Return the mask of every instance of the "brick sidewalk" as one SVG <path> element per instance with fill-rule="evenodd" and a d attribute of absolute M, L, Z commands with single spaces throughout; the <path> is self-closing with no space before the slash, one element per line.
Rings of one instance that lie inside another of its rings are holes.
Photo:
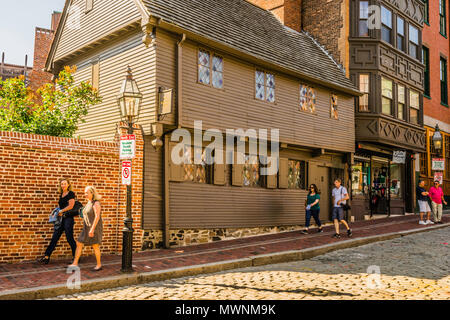
<path fill-rule="evenodd" d="M 285 251 L 306 249 L 348 240 L 345 230 L 341 225 L 342 239 L 336 239 L 330 238 L 334 233 L 334 226 L 326 226 L 323 233 L 316 233 L 316 229 L 311 229 L 309 235 L 303 235 L 298 231 L 273 234 L 183 247 L 142 252 L 134 254 L 133 260 L 134 270 L 138 273 L 144 273 L 154 271 L 162 271 L 182 267 L 186 267 L 252 257 L 253 256 L 281 252 Z M 66 272 L 66 266 L 72 261 L 60 260 L 45 266 L 36 263 L 0 264 L 0 294 L 9 290 L 27 289 L 55 285 L 64 285 L 69 276 Z M 374 236 L 429 227 L 418 225 L 418 216 L 402 216 L 365 221 L 360 221 L 352 224 L 353 234 L 352 239 Z M 99 272 L 90 271 L 95 265 L 95 257 L 84 257 L 80 263 L 81 273 L 81 280 L 94 280 L 120 275 L 121 255 L 107 255 L 102 257 L 103 270 Z M 443 223 L 450 223 L 450 215 L 443 217 Z"/>

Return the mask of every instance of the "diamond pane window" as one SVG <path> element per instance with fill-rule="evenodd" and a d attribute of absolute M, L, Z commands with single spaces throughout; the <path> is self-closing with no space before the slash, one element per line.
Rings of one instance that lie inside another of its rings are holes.
<path fill-rule="evenodd" d="M 270 74 L 266 74 L 266 100 L 269 102 L 274 102 L 275 100 L 275 80 L 274 75 Z"/>
<path fill-rule="evenodd" d="M 258 157 L 259 156 L 251 155 L 245 155 L 245 162 L 243 166 L 243 185 L 246 186 L 252 187 L 256 187 L 260 186 L 259 164 Z"/>
<path fill-rule="evenodd" d="M 183 180 L 188 181 L 200 183 L 207 183 L 206 175 L 205 152 L 202 153 L 202 148 L 197 147 L 193 148 L 190 146 L 184 145 L 183 166 Z M 199 152 L 202 160 L 200 164 L 194 164 L 194 153 L 199 157 Z M 192 150 L 194 150 L 193 154 Z"/>
<path fill-rule="evenodd" d="M 316 94 L 314 89 L 308 86 L 304 85 L 300 85 L 300 110 L 303 111 L 309 111 L 312 113 L 316 112 L 315 111 L 316 103 Z"/>
<path fill-rule="evenodd" d="M 210 57 L 209 53 L 205 51 L 199 50 L 198 59 L 198 81 L 201 83 L 209 85 L 210 83 Z"/>
<path fill-rule="evenodd" d="M 288 188 L 295 189 L 305 189 L 306 187 L 306 165 L 305 161 L 303 161 L 289 160 L 288 165 Z"/>
<path fill-rule="evenodd" d="M 221 57 L 213 56 L 212 65 L 212 83 L 213 87 L 218 88 L 223 88 L 223 60 Z"/>
<path fill-rule="evenodd" d="M 256 88 L 256 98 L 262 100 L 266 99 L 265 98 L 264 75 L 265 76 L 264 72 L 258 71 L 257 70 L 255 74 Z"/>
<path fill-rule="evenodd" d="M 337 95 L 333 94 L 331 96 L 331 118 L 335 119 L 339 119 L 338 108 L 338 99 Z"/>

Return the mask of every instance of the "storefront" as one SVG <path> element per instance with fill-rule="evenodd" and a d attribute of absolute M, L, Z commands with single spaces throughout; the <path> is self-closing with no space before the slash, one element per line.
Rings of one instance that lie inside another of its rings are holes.
<path fill-rule="evenodd" d="M 365 214 L 371 216 L 379 214 L 385 215 L 398 214 L 405 214 L 407 207 L 407 203 L 406 199 L 412 194 L 405 191 L 412 185 L 412 176 L 407 175 L 407 164 L 410 160 L 406 151 L 404 159 L 396 159 L 393 162 L 393 150 L 380 150 L 379 152 L 365 149 L 359 149 L 355 154 L 351 172 L 352 186 L 352 213 L 357 220 L 364 219 Z M 407 181 L 407 177 L 411 181 Z"/>

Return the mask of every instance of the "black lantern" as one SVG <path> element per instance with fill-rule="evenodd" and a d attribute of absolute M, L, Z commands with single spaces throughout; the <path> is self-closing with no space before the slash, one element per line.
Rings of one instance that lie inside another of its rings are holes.
<path fill-rule="evenodd" d="M 124 80 L 117 100 L 120 111 L 121 117 L 127 124 L 127 133 L 132 135 L 134 130 L 133 125 L 133 120 L 138 117 L 140 110 L 142 98 L 143 97 L 139 90 L 136 82 L 133 78 L 130 66 L 128 66 L 126 79 Z M 126 217 L 124 220 L 122 253 L 122 266 L 121 271 L 125 273 L 133 272 L 132 263 L 133 237 L 133 233 L 134 231 L 132 227 L 133 220 L 132 219 L 132 187 L 131 184 L 127 186 Z"/>
<path fill-rule="evenodd" d="M 435 131 L 432 138 L 433 145 L 435 149 L 439 154 L 442 149 L 443 139 L 443 138 L 439 128 L 438 124 L 436 124 Z"/>
<path fill-rule="evenodd" d="M 139 115 L 140 111 L 141 103 L 143 97 L 138 87 L 136 82 L 133 78 L 132 73 L 130 66 L 128 66 L 127 74 L 126 78 L 123 82 L 117 101 L 120 109 L 121 118 L 130 122 Z"/>

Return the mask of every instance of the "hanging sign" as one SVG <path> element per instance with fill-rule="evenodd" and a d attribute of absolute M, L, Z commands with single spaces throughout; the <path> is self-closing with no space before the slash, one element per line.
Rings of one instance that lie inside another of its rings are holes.
<path fill-rule="evenodd" d="M 124 135 L 120 137 L 120 159 L 132 159 L 135 157 L 136 143 L 136 136 L 131 134 L 127 135 Z"/>
<path fill-rule="evenodd" d="M 395 163 L 400 164 L 404 164 L 406 159 L 406 151 L 394 151 L 393 154 L 393 158 L 392 162 Z"/>
<path fill-rule="evenodd" d="M 122 164 L 122 184 L 125 185 L 131 185 L 131 178 L 132 162 L 130 161 L 123 161 Z"/>
<path fill-rule="evenodd" d="M 443 158 L 433 158 L 432 161 L 432 170 L 440 171 L 444 171 L 445 169 L 445 159 Z"/>
<path fill-rule="evenodd" d="M 435 172 L 434 174 L 434 178 L 433 182 L 434 181 L 438 180 L 441 185 L 443 184 L 443 172 Z"/>

